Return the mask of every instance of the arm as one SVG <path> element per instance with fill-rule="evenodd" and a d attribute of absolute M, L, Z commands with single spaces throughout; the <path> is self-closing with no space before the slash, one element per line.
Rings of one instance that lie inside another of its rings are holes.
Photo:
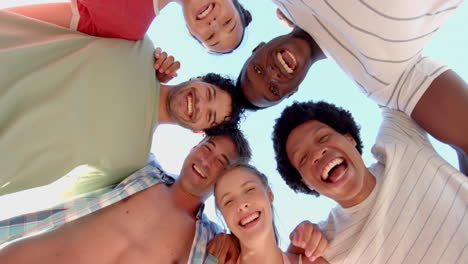
<path fill-rule="evenodd" d="M 207 251 L 209 255 L 207 257 L 204 264 L 213 263 L 213 264 L 217 263 L 222 264 L 235 264 L 237 261 L 240 252 L 240 248 L 238 239 L 232 235 L 223 233 L 218 233 L 209 243 L 207 247 Z"/>
<path fill-rule="evenodd" d="M 429 87 L 422 96 L 416 105 L 411 116 L 420 126 L 437 139 L 452 146 L 457 152 L 459 159 L 460 171 L 468 176 L 468 137 L 466 136 L 468 133 L 468 86 L 454 71 L 448 70 L 443 73 L 433 80 Z"/>
<path fill-rule="evenodd" d="M 64 2 L 60 3 L 52 3 L 32 5 L 22 6 L 5 9 L 8 11 L 50 23 L 55 24 L 62 27 L 69 28 L 72 16 L 72 14 L 70 2 Z"/>

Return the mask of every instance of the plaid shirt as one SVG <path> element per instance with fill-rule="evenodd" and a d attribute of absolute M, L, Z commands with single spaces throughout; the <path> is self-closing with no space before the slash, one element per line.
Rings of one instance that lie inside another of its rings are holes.
<path fill-rule="evenodd" d="M 6 242 L 21 238 L 41 233 L 55 229 L 66 223 L 77 219 L 120 201 L 125 198 L 156 184 L 163 183 L 170 186 L 175 180 L 166 174 L 155 160 L 154 155 L 150 155 L 150 161 L 147 166 L 134 173 L 123 181 L 118 185 L 101 189 L 94 192 L 83 195 L 47 210 L 37 212 L 23 215 L 0 221 L 0 245 Z M 188 263 L 194 264 L 197 263 L 211 263 L 216 264 L 217 260 L 211 255 L 207 255 L 206 248 L 207 244 L 220 230 L 219 226 L 209 220 L 203 213 L 203 204 L 197 213 L 196 230 Z"/>

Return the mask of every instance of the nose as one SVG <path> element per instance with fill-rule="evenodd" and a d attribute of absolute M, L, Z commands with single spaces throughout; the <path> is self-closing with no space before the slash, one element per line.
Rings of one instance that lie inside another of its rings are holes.
<path fill-rule="evenodd" d="M 281 79 L 281 75 L 280 71 L 273 65 L 271 63 L 268 67 L 268 78 L 272 80 L 279 80 Z"/>
<path fill-rule="evenodd" d="M 208 23 L 210 27 L 214 30 L 218 29 L 219 25 L 219 24 L 216 17 L 213 17 Z"/>
<path fill-rule="evenodd" d="M 318 150 L 314 153 L 313 160 L 313 164 L 319 163 L 317 162 L 326 154 L 327 150 L 327 148 L 322 148 Z"/>
<path fill-rule="evenodd" d="M 250 207 L 249 203 L 245 202 L 241 202 L 238 208 L 238 211 L 241 212 L 249 209 L 249 205 Z"/>

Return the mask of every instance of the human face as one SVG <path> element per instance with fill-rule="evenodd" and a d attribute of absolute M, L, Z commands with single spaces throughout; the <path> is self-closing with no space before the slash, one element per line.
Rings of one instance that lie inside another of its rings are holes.
<path fill-rule="evenodd" d="M 186 25 L 191 34 L 200 41 L 201 41 L 206 48 L 212 51 L 223 53 L 230 51 L 237 47 L 241 40 L 244 32 L 244 27 L 237 9 L 236 8 L 231 0 L 195 0 L 191 1 L 186 1 L 183 6 L 184 16 L 186 21 Z"/>
<path fill-rule="evenodd" d="M 272 214 L 271 205 L 273 197 L 271 191 L 267 190 L 259 178 L 251 170 L 241 167 L 237 167 L 223 174 L 215 185 L 215 199 L 231 232 L 237 236 L 242 244 L 247 243 L 263 238 L 269 234 L 273 234 Z"/>
<path fill-rule="evenodd" d="M 247 99 L 253 104 L 259 107 L 268 107 L 277 104 L 297 91 L 298 87 L 305 77 L 311 65 L 311 49 L 306 40 L 298 38 L 294 38 L 289 35 L 285 35 L 276 38 L 267 43 L 261 43 L 254 49 L 253 53 L 244 65 L 241 75 L 241 83 L 243 92 Z"/>
<path fill-rule="evenodd" d="M 212 192 L 213 186 L 219 175 L 221 175 L 225 170 L 239 159 L 239 155 L 236 150 L 234 143 L 230 137 L 222 135 L 223 136 L 218 136 L 208 137 L 204 139 L 195 147 L 192 150 L 187 157 L 184 162 L 179 180 L 182 182 L 186 190 L 196 196 L 202 197 L 206 199 Z"/>
<path fill-rule="evenodd" d="M 298 171 L 302 177 L 302 181 L 310 188 L 336 201 L 345 207 L 349 207 L 363 201 L 363 194 L 369 193 L 368 189 L 374 186 L 368 186 L 366 177 L 370 175 L 367 170 L 359 153 L 356 148 L 356 142 L 352 136 L 348 134 L 340 134 L 332 128 L 325 124 L 315 120 L 313 121 L 308 121 L 293 129 L 289 135 L 286 144 L 286 150 L 288 158 L 291 163 Z"/>
<path fill-rule="evenodd" d="M 199 130 L 209 128 L 217 125 L 221 123 L 229 117 L 232 109 L 232 100 L 229 94 L 215 85 L 197 79 L 186 82 L 172 88 L 168 95 L 167 107 L 169 115 L 175 120 L 175 122 L 186 128 Z"/>

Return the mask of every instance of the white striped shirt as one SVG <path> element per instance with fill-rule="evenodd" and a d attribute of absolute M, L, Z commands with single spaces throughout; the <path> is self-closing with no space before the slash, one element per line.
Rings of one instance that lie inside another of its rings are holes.
<path fill-rule="evenodd" d="M 380 264 L 391 263 L 406 263 L 410 264 L 423 263 L 468 263 L 468 217 L 467 213 L 468 197 L 468 179 L 437 154 L 428 140 L 425 132 L 402 112 L 383 108 L 383 121 L 376 143 L 371 150 L 378 162 L 369 168 L 378 181 L 370 196 L 363 202 L 353 207 L 345 209 L 339 206 L 333 209 L 326 221 L 318 224 L 330 242 L 330 248 L 324 256 L 331 263 L 357 263 L 361 264 L 372 263 Z"/>
<path fill-rule="evenodd" d="M 425 57 L 422 53 L 423 48 L 451 13 L 461 4 L 464 0 L 393 0 L 389 1 L 375 0 L 273 0 L 286 16 L 298 26 L 310 34 L 327 56 L 335 61 L 355 82 L 363 93 L 381 105 L 400 110 L 410 115 L 414 107 L 431 83 L 437 76 L 446 71 L 447 67 L 433 58 Z"/>

